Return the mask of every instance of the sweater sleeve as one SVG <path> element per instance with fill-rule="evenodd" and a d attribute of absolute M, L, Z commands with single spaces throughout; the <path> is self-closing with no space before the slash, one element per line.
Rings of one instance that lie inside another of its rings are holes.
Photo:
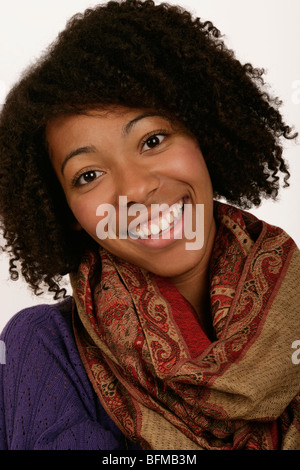
<path fill-rule="evenodd" d="M 5 411 L 4 407 L 3 388 L 3 377 L 4 367 L 6 360 L 6 347 L 5 343 L 1 338 L 0 343 L 0 450 L 7 450 L 7 442 L 5 424 Z"/>
<path fill-rule="evenodd" d="M 0 364 L 0 449 L 75 450 L 125 450 L 125 438 L 102 407 L 91 386 L 80 359 L 73 336 L 70 308 L 70 302 L 61 307 L 44 305 L 24 310 L 13 317 L 5 328 L 0 338 L 5 348 L 5 363 Z"/>

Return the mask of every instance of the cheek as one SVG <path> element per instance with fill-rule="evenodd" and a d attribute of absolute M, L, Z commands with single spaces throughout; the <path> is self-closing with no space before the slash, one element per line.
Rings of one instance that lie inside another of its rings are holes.
<path fill-rule="evenodd" d="M 99 222 L 99 218 L 96 214 L 98 205 L 92 197 L 85 197 L 83 198 L 78 198 L 78 200 L 69 202 L 69 205 L 72 212 L 82 228 L 92 236 L 95 236 L 97 223 Z"/>
<path fill-rule="evenodd" d="M 211 190 L 211 180 L 202 154 L 198 146 L 192 141 L 185 144 L 177 148 L 176 157 L 174 159 L 174 154 L 168 163 L 168 167 L 169 171 L 176 179 L 180 179 L 187 182 L 196 187 L 200 187 Z"/>

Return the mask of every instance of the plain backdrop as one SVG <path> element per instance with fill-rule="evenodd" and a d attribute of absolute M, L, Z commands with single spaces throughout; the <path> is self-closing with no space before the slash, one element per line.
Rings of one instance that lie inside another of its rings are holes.
<path fill-rule="evenodd" d="M 236 55 L 243 63 L 250 62 L 257 67 L 263 67 L 266 71 L 265 79 L 269 84 L 271 93 L 283 100 L 282 111 L 286 121 L 300 131 L 300 30 L 299 26 L 300 12 L 300 0 L 202 0 L 185 0 L 177 2 L 172 0 L 168 3 L 179 4 L 204 20 L 211 20 L 221 31 L 228 46 L 235 51 Z M 86 0 L 0 0 L 0 108 L 8 90 L 18 79 L 23 70 L 32 64 L 64 28 L 67 20 L 75 14 L 100 3 Z M 291 175 L 290 188 L 282 190 L 278 202 L 266 201 L 257 209 L 252 209 L 251 212 L 270 223 L 284 228 L 300 246 L 300 224 L 299 220 L 300 188 L 300 179 L 299 138 L 297 142 L 285 142 L 285 157 L 289 164 Z M 0 331 L 10 318 L 21 309 L 39 303 L 54 303 L 53 298 L 46 293 L 38 297 L 33 296 L 24 281 L 10 281 L 8 273 L 8 260 L 5 254 L 0 253 Z"/>

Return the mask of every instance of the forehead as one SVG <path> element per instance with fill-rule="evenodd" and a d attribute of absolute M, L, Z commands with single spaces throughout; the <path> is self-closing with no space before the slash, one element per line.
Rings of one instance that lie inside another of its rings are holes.
<path fill-rule="evenodd" d="M 154 118 L 167 120 L 170 123 L 174 121 L 167 114 L 156 111 L 144 109 L 135 109 L 120 107 L 114 107 L 112 108 L 87 111 L 81 114 L 66 114 L 55 117 L 49 121 L 46 127 L 46 136 L 48 140 L 54 138 L 52 137 L 60 132 L 65 134 L 67 131 L 71 133 L 74 132 L 74 137 L 79 128 L 88 132 L 93 121 L 97 126 L 97 122 L 102 127 L 108 126 L 117 128 L 122 127 L 122 132 L 125 136 L 130 131 L 135 123 L 143 119 L 149 118 Z"/>
<path fill-rule="evenodd" d="M 80 128 L 88 130 L 90 126 L 92 121 L 99 122 L 101 121 L 102 125 L 106 123 L 116 123 L 121 122 L 127 118 L 131 113 L 135 114 L 133 110 L 128 110 L 121 108 L 114 108 L 110 109 L 105 109 L 87 110 L 86 112 L 78 114 L 65 114 L 59 115 L 53 118 L 47 123 L 46 130 L 46 135 L 48 138 L 51 137 L 60 131 L 64 132 L 68 131 L 72 132 L 73 128 Z"/>
<path fill-rule="evenodd" d="M 50 158 L 52 158 L 54 153 L 62 151 L 71 150 L 73 146 L 101 142 L 110 142 L 114 139 L 124 138 L 129 135 L 137 124 L 141 123 L 142 129 L 150 124 L 156 125 L 160 122 L 173 126 L 178 127 L 173 119 L 163 113 L 146 109 L 135 109 L 119 107 L 115 107 L 106 109 L 93 110 L 80 114 L 71 114 L 58 116 L 49 121 L 46 127 L 46 140 Z"/>

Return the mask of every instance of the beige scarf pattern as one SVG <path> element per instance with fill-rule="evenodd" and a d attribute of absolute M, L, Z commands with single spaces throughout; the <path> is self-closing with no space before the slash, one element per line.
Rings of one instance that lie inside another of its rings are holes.
<path fill-rule="evenodd" d="M 257 450 L 300 449 L 300 366 L 292 362 L 292 343 L 300 338 L 300 252 L 289 236 L 282 230 L 257 220 L 254 216 L 226 204 L 215 203 L 215 216 L 219 226 L 211 263 L 210 286 L 211 314 L 215 335 L 213 340 L 208 339 L 197 323 L 192 307 L 179 294 L 170 280 L 159 278 L 100 249 L 100 253 L 87 252 L 77 273 L 70 275 L 76 307 L 74 311 L 74 330 L 80 354 L 88 375 L 103 406 L 127 438 L 140 444 L 143 449 L 166 450 L 227 450 L 250 449 Z M 182 318 L 186 319 L 184 332 L 181 324 Z"/>

